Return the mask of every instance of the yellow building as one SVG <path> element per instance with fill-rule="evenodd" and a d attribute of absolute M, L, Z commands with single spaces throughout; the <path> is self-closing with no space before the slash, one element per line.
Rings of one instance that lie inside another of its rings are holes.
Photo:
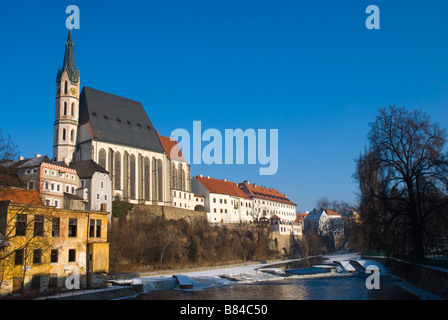
<path fill-rule="evenodd" d="M 83 288 L 96 288 L 105 286 L 106 275 L 109 268 L 109 243 L 107 243 L 107 212 L 97 212 L 60 209 L 45 206 L 37 201 L 29 201 L 32 197 L 29 193 L 36 190 L 15 189 L 7 195 L 0 193 L 0 296 L 11 295 L 28 295 L 32 296 Z"/>

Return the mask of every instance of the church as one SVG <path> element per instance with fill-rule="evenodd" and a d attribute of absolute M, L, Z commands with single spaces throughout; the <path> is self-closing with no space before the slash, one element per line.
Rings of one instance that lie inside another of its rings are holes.
<path fill-rule="evenodd" d="M 62 68 L 57 72 L 56 83 L 56 107 L 54 128 L 53 161 L 62 161 L 68 164 L 88 160 L 92 160 L 108 171 L 112 182 L 112 194 L 113 200 L 127 201 L 134 204 L 172 205 L 175 190 L 191 192 L 190 166 L 180 157 L 170 157 L 171 150 L 166 150 L 178 144 L 161 143 L 168 138 L 160 136 L 150 120 L 141 103 L 136 101 L 125 98 L 84 86 L 81 91 L 80 72 L 75 66 L 74 55 L 74 45 L 70 28 L 65 46 L 65 52 Z"/>

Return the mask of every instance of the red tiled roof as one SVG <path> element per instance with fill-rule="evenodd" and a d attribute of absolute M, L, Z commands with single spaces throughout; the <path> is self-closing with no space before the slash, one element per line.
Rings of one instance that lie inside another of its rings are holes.
<path fill-rule="evenodd" d="M 325 209 L 327 215 L 336 215 L 338 216 L 341 215 L 331 210 L 327 209 Z"/>
<path fill-rule="evenodd" d="M 240 183 L 239 186 L 245 193 L 254 198 L 259 198 L 267 200 L 285 203 L 289 204 L 296 205 L 296 204 L 286 197 L 286 196 L 275 189 L 268 188 L 255 185 L 244 182 L 245 183 Z"/>
<path fill-rule="evenodd" d="M 168 157 L 172 160 L 185 161 L 182 154 L 180 149 L 177 143 L 177 141 L 173 141 L 168 137 L 162 136 L 158 134 L 160 142 L 161 142 L 162 146 Z"/>
<path fill-rule="evenodd" d="M 305 219 L 308 214 L 309 213 L 296 213 L 297 219 L 301 220 Z"/>
<path fill-rule="evenodd" d="M 0 201 L 9 200 L 14 203 L 38 205 L 44 205 L 44 204 L 37 190 L 33 189 L 29 190 L 20 188 L 0 188 Z"/>
<path fill-rule="evenodd" d="M 202 183 L 211 193 L 224 194 L 235 196 L 247 199 L 251 199 L 238 187 L 238 185 L 233 182 L 217 179 L 205 177 L 197 176 L 196 175 L 195 179 Z"/>

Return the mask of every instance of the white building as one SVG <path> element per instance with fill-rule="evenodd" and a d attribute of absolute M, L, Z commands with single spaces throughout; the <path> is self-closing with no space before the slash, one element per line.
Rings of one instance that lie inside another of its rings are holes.
<path fill-rule="evenodd" d="M 304 224 L 305 228 L 311 228 L 316 231 L 320 235 L 328 235 L 331 230 L 332 232 L 332 225 L 331 221 L 334 219 L 341 219 L 341 215 L 331 210 L 324 208 L 319 210 L 315 209 L 307 214 L 304 220 Z M 342 220 L 337 220 L 340 221 Z"/>
<path fill-rule="evenodd" d="M 281 193 L 276 189 L 259 186 L 255 184 L 251 184 L 247 181 L 238 184 L 239 188 L 250 198 L 253 200 L 254 211 L 258 218 L 264 217 L 268 219 L 275 215 L 280 218 L 280 222 L 291 223 L 296 220 L 296 204 L 290 200 L 287 196 Z"/>
<path fill-rule="evenodd" d="M 80 185 L 77 191 L 77 195 L 81 197 L 85 200 L 87 200 L 86 205 L 86 210 L 91 211 L 95 211 L 112 212 L 112 183 L 108 171 L 92 160 L 84 160 L 86 161 L 75 162 L 70 164 L 70 167 L 76 170 L 80 179 Z"/>
<path fill-rule="evenodd" d="M 199 194 L 204 196 L 204 208 L 207 213 L 209 223 L 249 223 L 253 221 L 253 201 L 243 192 L 241 190 L 236 183 L 225 180 L 216 179 L 200 175 L 193 178 L 192 181 L 192 189 L 195 194 Z"/>

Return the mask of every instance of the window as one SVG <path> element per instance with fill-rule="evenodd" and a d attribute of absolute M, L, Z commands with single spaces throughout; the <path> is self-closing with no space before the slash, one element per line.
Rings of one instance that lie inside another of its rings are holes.
<path fill-rule="evenodd" d="M 214 213 L 216 213 L 216 208 L 212 209 L 214 210 Z"/>
<path fill-rule="evenodd" d="M 63 129 L 62 134 L 62 140 L 65 141 L 66 139 L 66 129 Z"/>
<path fill-rule="evenodd" d="M 53 273 L 49 275 L 51 276 L 50 277 L 48 286 L 53 288 L 57 287 L 58 283 L 58 275 L 57 273 Z"/>
<path fill-rule="evenodd" d="M 90 219 L 89 224 L 89 237 L 94 237 L 95 235 L 94 236 L 95 226 L 95 221 L 94 219 Z"/>
<path fill-rule="evenodd" d="M 35 215 L 34 220 L 34 236 L 43 236 L 44 234 L 44 216 L 42 215 Z"/>
<path fill-rule="evenodd" d="M 101 167 L 106 168 L 106 151 L 104 149 L 100 149 L 98 153 L 98 163 Z"/>
<path fill-rule="evenodd" d="M 64 94 L 67 94 L 68 90 L 68 85 L 67 81 L 65 81 L 64 86 Z"/>
<path fill-rule="evenodd" d="M 26 236 L 26 229 L 27 219 L 27 215 L 23 214 L 18 214 L 16 220 L 16 236 Z"/>
<path fill-rule="evenodd" d="M 129 158 L 129 181 L 130 185 L 129 186 L 129 195 L 131 199 L 136 199 L 136 159 L 134 155 L 132 153 Z"/>
<path fill-rule="evenodd" d="M 52 221 L 52 237 L 59 237 L 60 225 L 60 218 L 53 218 Z"/>
<path fill-rule="evenodd" d="M 50 199 L 46 199 L 45 202 L 46 206 L 50 206 L 51 204 L 51 200 Z"/>
<path fill-rule="evenodd" d="M 42 249 L 37 249 L 33 250 L 33 264 L 41 264 L 42 260 Z"/>
<path fill-rule="evenodd" d="M 59 201 L 58 200 L 54 200 L 54 205 L 57 209 L 59 206 Z"/>
<path fill-rule="evenodd" d="M 100 199 L 100 195 L 98 194 L 96 194 L 96 198 L 99 199 Z"/>
<path fill-rule="evenodd" d="M 101 237 L 101 226 L 102 224 L 100 219 L 99 219 L 97 220 L 96 221 L 96 237 L 99 237 L 97 238 Z"/>
<path fill-rule="evenodd" d="M 69 218 L 68 232 L 68 236 L 71 237 L 77 237 L 77 219 L 75 218 Z"/>
<path fill-rule="evenodd" d="M 34 189 L 34 181 L 29 181 L 28 184 L 28 189 Z"/>
<path fill-rule="evenodd" d="M 71 142 L 74 142 L 75 132 L 73 128 L 71 131 L 70 138 Z"/>
<path fill-rule="evenodd" d="M 74 116 L 75 115 L 74 108 L 75 110 L 75 105 L 73 102 L 71 105 L 71 116 Z"/>
<path fill-rule="evenodd" d="M 50 256 L 50 262 L 53 263 L 57 263 L 58 261 L 58 251 L 57 249 L 53 249 L 52 251 L 51 249 Z"/>
<path fill-rule="evenodd" d="M 120 185 L 121 179 L 121 154 L 118 152 L 117 151 L 114 155 L 114 186 L 116 190 L 122 189 L 121 188 L 121 183 Z M 149 196 L 148 198 L 145 200 L 149 200 Z"/>
<path fill-rule="evenodd" d="M 104 183 L 102 180 L 100 183 L 100 187 L 103 188 L 104 188 Z"/>
<path fill-rule="evenodd" d="M 39 290 L 40 288 L 41 276 L 39 275 L 33 275 L 31 282 L 31 289 L 34 290 Z"/>
<path fill-rule="evenodd" d="M 15 251 L 15 255 L 14 262 L 15 265 L 23 265 L 24 253 L 23 249 L 22 249 Z"/>
<path fill-rule="evenodd" d="M 67 114 L 67 102 L 64 102 L 64 107 L 63 111 L 64 111 L 63 115 L 66 116 Z"/>
<path fill-rule="evenodd" d="M 76 250 L 74 249 L 69 249 L 68 256 L 68 262 L 76 262 Z"/>

